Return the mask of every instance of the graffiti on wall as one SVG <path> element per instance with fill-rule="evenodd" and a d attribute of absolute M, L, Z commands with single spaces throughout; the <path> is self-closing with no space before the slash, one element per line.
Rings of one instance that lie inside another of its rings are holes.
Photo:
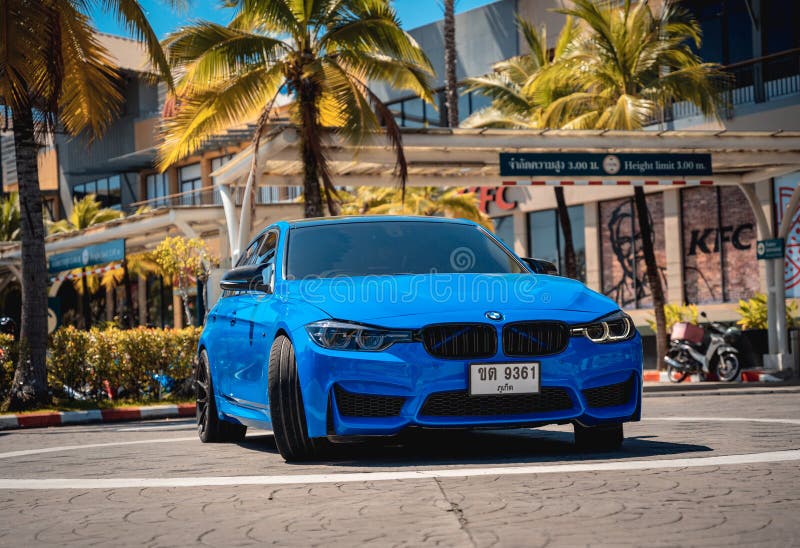
<path fill-rule="evenodd" d="M 623 307 L 636 307 L 653 305 L 647 276 L 641 233 L 632 199 L 627 198 L 600 203 L 601 228 L 601 249 L 603 280 L 603 292 Z M 666 289 L 666 275 L 663 233 L 663 200 L 661 194 L 647 196 L 649 218 L 652 234 L 654 250 L 663 285 Z"/>
<path fill-rule="evenodd" d="M 754 216 L 744 196 L 737 187 L 683 189 L 681 197 L 682 207 L 683 254 L 685 300 L 690 303 L 729 302 L 749 298 L 759 290 L 759 276 L 754 247 L 756 236 Z"/>
<path fill-rule="evenodd" d="M 795 212 L 792 225 L 785 242 L 785 285 L 787 298 L 800 298 L 800 210 Z M 792 174 L 776 178 L 774 182 L 774 193 L 778 227 L 782 221 L 783 214 L 788 206 L 792 193 L 800 180 L 800 171 Z"/>

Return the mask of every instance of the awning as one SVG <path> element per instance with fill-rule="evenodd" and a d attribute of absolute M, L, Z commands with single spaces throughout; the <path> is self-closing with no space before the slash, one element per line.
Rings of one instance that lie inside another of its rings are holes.
<path fill-rule="evenodd" d="M 408 167 L 408 184 L 412 186 L 500 186 L 504 184 L 590 184 L 589 179 L 579 180 L 553 176 L 510 180 L 499 175 L 499 152 L 530 153 L 556 152 L 599 153 L 674 153 L 691 152 L 712 154 L 712 176 L 692 179 L 673 178 L 655 180 L 651 177 L 625 177 L 621 184 L 735 184 L 761 181 L 800 169 L 800 132 L 668 131 L 530 130 L 429 129 L 403 129 L 403 144 Z M 328 157 L 334 184 L 344 186 L 389 186 L 397 184 L 395 167 L 396 157 L 385 137 L 377 136 L 365 144 L 354 146 L 330 132 L 325 138 L 324 154 Z M 297 130 L 290 126 L 279 126 L 262 143 L 259 151 L 257 186 L 301 185 L 303 171 L 299 156 Z M 248 147 L 212 174 L 217 184 L 242 183 L 247 176 L 252 160 L 252 147 Z M 599 184 L 619 184 L 619 180 L 603 178 Z"/>

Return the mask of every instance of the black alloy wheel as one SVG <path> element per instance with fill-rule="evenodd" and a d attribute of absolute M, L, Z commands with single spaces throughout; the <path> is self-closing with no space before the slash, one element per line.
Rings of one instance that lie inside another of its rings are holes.
<path fill-rule="evenodd" d="M 202 350 L 200 356 L 195 378 L 196 394 L 196 414 L 198 435 L 202 443 L 239 442 L 245 439 L 247 427 L 243 425 L 231 423 L 220 419 L 218 413 L 214 397 L 214 393 L 207 352 Z"/>

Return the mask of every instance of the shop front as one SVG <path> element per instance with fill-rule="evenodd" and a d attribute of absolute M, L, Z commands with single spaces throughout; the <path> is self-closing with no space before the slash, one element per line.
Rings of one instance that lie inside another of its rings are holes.
<path fill-rule="evenodd" d="M 719 319 L 731 319 L 738 299 L 747 299 L 764 290 L 765 282 L 761 277 L 755 249 L 758 236 L 753 212 L 743 192 L 736 186 L 695 186 L 649 191 L 647 197 L 654 250 L 662 281 L 670 302 L 702 305 L 715 311 Z M 565 188 L 579 278 L 591 287 L 613 299 L 624 309 L 633 311 L 639 323 L 644 326 L 653 299 L 647 281 L 641 235 L 630 188 Z M 475 189 L 483 197 L 480 207 L 493 218 L 498 236 L 524 255 L 553 261 L 563 272 L 565 241 L 555 206 L 554 189 L 547 187 L 526 187 L 511 186 L 493 188 L 487 197 L 486 189 Z M 791 277 L 795 288 L 800 278 L 800 269 L 794 269 Z M 787 259 L 787 265 L 793 265 L 791 253 Z"/>

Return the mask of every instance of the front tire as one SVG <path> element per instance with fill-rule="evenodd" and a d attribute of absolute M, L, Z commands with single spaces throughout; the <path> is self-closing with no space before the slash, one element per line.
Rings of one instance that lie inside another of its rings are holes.
<path fill-rule="evenodd" d="M 579 450 L 590 452 L 606 452 L 619 450 L 624 440 L 623 423 L 606 425 L 587 427 L 577 424 L 574 425 L 574 432 L 575 444 Z"/>
<path fill-rule="evenodd" d="M 196 394 L 196 412 L 198 436 L 203 443 L 240 442 L 245 438 L 247 427 L 242 425 L 231 423 L 220 419 L 216 405 L 208 357 L 206 351 L 202 349 L 195 378 Z"/>
<path fill-rule="evenodd" d="M 667 376 L 670 382 L 675 383 L 681 383 L 689 374 L 688 370 L 684 369 L 680 369 L 666 363 L 667 367 Z M 667 353 L 667 357 L 673 360 L 681 362 L 680 358 L 683 351 L 678 348 L 671 348 Z"/>
<path fill-rule="evenodd" d="M 320 456 L 326 440 L 309 438 L 307 428 L 305 413 L 293 345 L 287 336 L 278 336 L 271 347 L 268 371 L 268 391 L 273 429 L 276 446 L 282 457 L 287 461 L 304 461 Z"/>
<path fill-rule="evenodd" d="M 740 363 L 737 355 L 732 352 L 727 352 L 719 356 L 717 367 L 717 375 L 720 381 L 727 382 L 733 382 L 738 378 L 741 370 Z"/>
<path fill-rule="evenodd" d="M 684 370 L 678 369 L 672 366 L 668 366 L 667 371 L 667 376 L 670 382 L 675 383 L 680 383 L 686 379 L 689 375 L 688 371 Z"/>

